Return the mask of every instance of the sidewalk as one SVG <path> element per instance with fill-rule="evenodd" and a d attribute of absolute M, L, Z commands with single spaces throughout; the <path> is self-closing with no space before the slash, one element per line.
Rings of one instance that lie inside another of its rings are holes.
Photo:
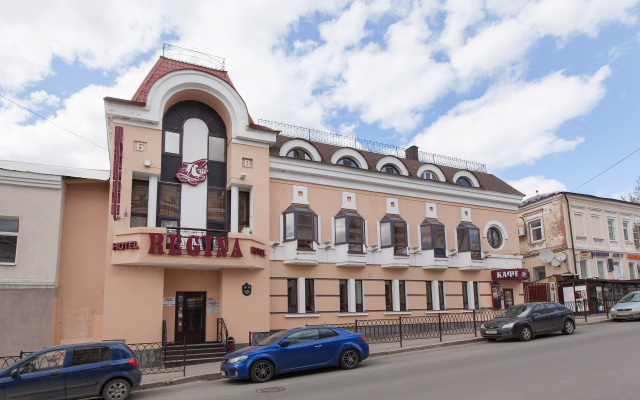
<path fill-rule="evenodd" d="M 408 340 L 404 340 L 401 348 L 399 342 L 388 343 L 370 344 L 370 357 L 374 357 L 413 351 L 423 350 L 434 348 L 466 344 L 483 341 L 478 332 L 478 338 L 473 334 L 447 335 L 443 336 L 441 343 L 439 338 Z M 213 380 L 220 379 L 220 362 L 211 363 L 187 366 L 184 377 L 182 372 L 147 375 L 143 375 L 142 383 L 137 390 L 142 390 L 198 381 Z M 576 324 L 578 328 L 582 326 L 604 323 L 612 321 L 605 316 L 597 316 L 589 317 L 586 323 L 583 316 L 582 317 L 576 317 Z"/>

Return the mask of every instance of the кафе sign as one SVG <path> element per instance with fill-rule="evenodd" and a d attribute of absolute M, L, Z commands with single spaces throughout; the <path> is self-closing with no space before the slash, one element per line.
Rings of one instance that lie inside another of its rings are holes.
<path fill-rule="evenodd" d="M 492 280 L 523 280 L 528 279 L 530 275 L 528 269 L 515 269 L 495 270 L 491 271 L 491 276 Z"/>

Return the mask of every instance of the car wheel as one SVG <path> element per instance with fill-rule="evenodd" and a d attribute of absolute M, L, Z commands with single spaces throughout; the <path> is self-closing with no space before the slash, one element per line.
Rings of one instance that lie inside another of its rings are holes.
<path fill-rule="evenodd" d="M 128 398 L 130 394 L 131 390 L 131 386 L 127 380 L 121 379 L 115 379 L 108 382 L 104 386 L 102 391 L 102 395 L 105 400 L 123 400 Z"/>
<path fill-rule="evenodd" d="M 359 356 L 358 352 L 354 349 L 348 349 L 343 351 L 340 357 L 340 367 L 344 369 L 352 369 L 358 366 L 359 360 Z"/>
<path fill-rule="evenodd" d="M 267 360 L 259 360 L 251 366 L 251 379 L 255 382 L 259 383 L 266 382 L 270 380 L 274 377 L 275 373 L 275 369 L 273 363 Z"/>
<path fill-rule="evenodd" d="M 572 334 L 574 332 L 575 328 L 574 324 L 571 320 L 567 320 L 566 322 L 565 320 L 564 328 L 562 331 L 563 334 L 568 335 Z"/>
<path fill-rule="evenodd" d="M 528 341 L 532 339 L 533 335 L 533 333 L 530 327 L 525 325 L 522 329 L 519 336 L 519 340 L 522 341 Z"/>

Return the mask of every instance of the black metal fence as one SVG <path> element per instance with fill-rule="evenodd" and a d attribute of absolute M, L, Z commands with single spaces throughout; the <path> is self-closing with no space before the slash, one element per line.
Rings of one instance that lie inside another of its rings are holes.
<path fill-rule="evenodd" d="M 573 311 L 576 317 L 584 318 L 585 321 L 588 321 L 588 316 L 605 316 L 609 317 L 609 313 L 611 309 L 618 301 L 613 299 L 597 300 L 592 299 L 588 300 L 584 299 L 583 300 L 571 301 L 565 301 L 564 305 Z"/>
<path fill-rule="evenodd" d="M 22 359 L 32 354 L 32 352 L 27 352 L 21 351 L 19 356 L 4 356 L 0 357 L 0 370 L 2 370 L 12 365 Z"/>
<path fill-rule="evenodd" d="M 136 357 L 143 374 L 153 374 L 173 372 L 182 372 L 183 376 L 187 373 L 185 368 L 187 351 L 186 348 L 186 341 L 180 342 L 164 342 L 144 343 L 128 344 Z"/>

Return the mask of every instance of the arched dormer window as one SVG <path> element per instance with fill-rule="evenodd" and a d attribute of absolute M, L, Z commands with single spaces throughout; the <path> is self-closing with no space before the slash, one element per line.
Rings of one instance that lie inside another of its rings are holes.
<path fill-rule="evenodd" d="M 427 170 L 423 172 L 422 173 L 420 176 L 421 179 L 438 181 L 439 180 L 435 172 L 428 170 Z"/>
<path fill-rule="evenodd" d="M 364 220 L 356 211 L 348 210 L 342 210 L 334 217 L 335 229 L 335 245 L 348 244 L 348 252 L 353 253 L 363 253 L 364 225 Z"/>
<path fill-rule="evenodd" d="M 461 222 L 456 229 L 458 250 L 460 252 L 471 252 L 471 259 L 481 259 L 481 245 L 479 229 L 474 225 L 468 222 Z"/>
<path fill-rule="evenodd" d="M 400 174 L 398 170 L 394 165 L 390 164 L 385 164 L 380 170 L 381 172 L 395 175 L 399 175 Z"/>
<path fill-rule="evenodd" d="M 399 215 L 385 215 L 380 223 L 381 248 L 386 248 L 393 247 L 395 255 L 406 255 L 408 246 L 407 237 L 407 228 L 406 223 Z"/>
<path fill-rule="evenodd" d="M 349 157 L 343 157 L 339 159 L 336 164 L 341 165 L 342 165 L 354 168 L 359 168 L 359 167 L 356 161 Z"/>
<path fill-rule="evenodd" d="M 468 178 L 464 177 L 458 177 L 455 183 L 458 185 L 465 186 L 472 186 L 472 184 Z"/>
<path fill-rule="evenodd" d="M 301 149 L 292 149 L 287 153 L 286 157 L 298 159 L 310 160 L 312 159 L 311 157 L 305 150 Z"/>
<path fill-rule="evenodd" d="M 475 175 L 469 171 L 463 170 L 459 170 L 461 171 L 456 172 L 452 179 L 454 183 L 461 186 L 476 187 L 480 187 L 479 182 Z"/>
<path fill-rule="evenodd" d="M 434 250 L 434 257 L 446 257 L 446 241 L 445 228 L 443 224 L 437 220 L 433 219 L 425 219 L 420 226 L 421 240 L 421 250 Z"/>
<path fill-rule="evenodd" d="M 318 217 L 310 207 L 302 205 L 292 205 L 283 212 L 284 226 L 284 241 L 288 241 L 297 240 L 297 248 L 301 250 L 313 250 L 313 242 L 317 242 Z"/>

